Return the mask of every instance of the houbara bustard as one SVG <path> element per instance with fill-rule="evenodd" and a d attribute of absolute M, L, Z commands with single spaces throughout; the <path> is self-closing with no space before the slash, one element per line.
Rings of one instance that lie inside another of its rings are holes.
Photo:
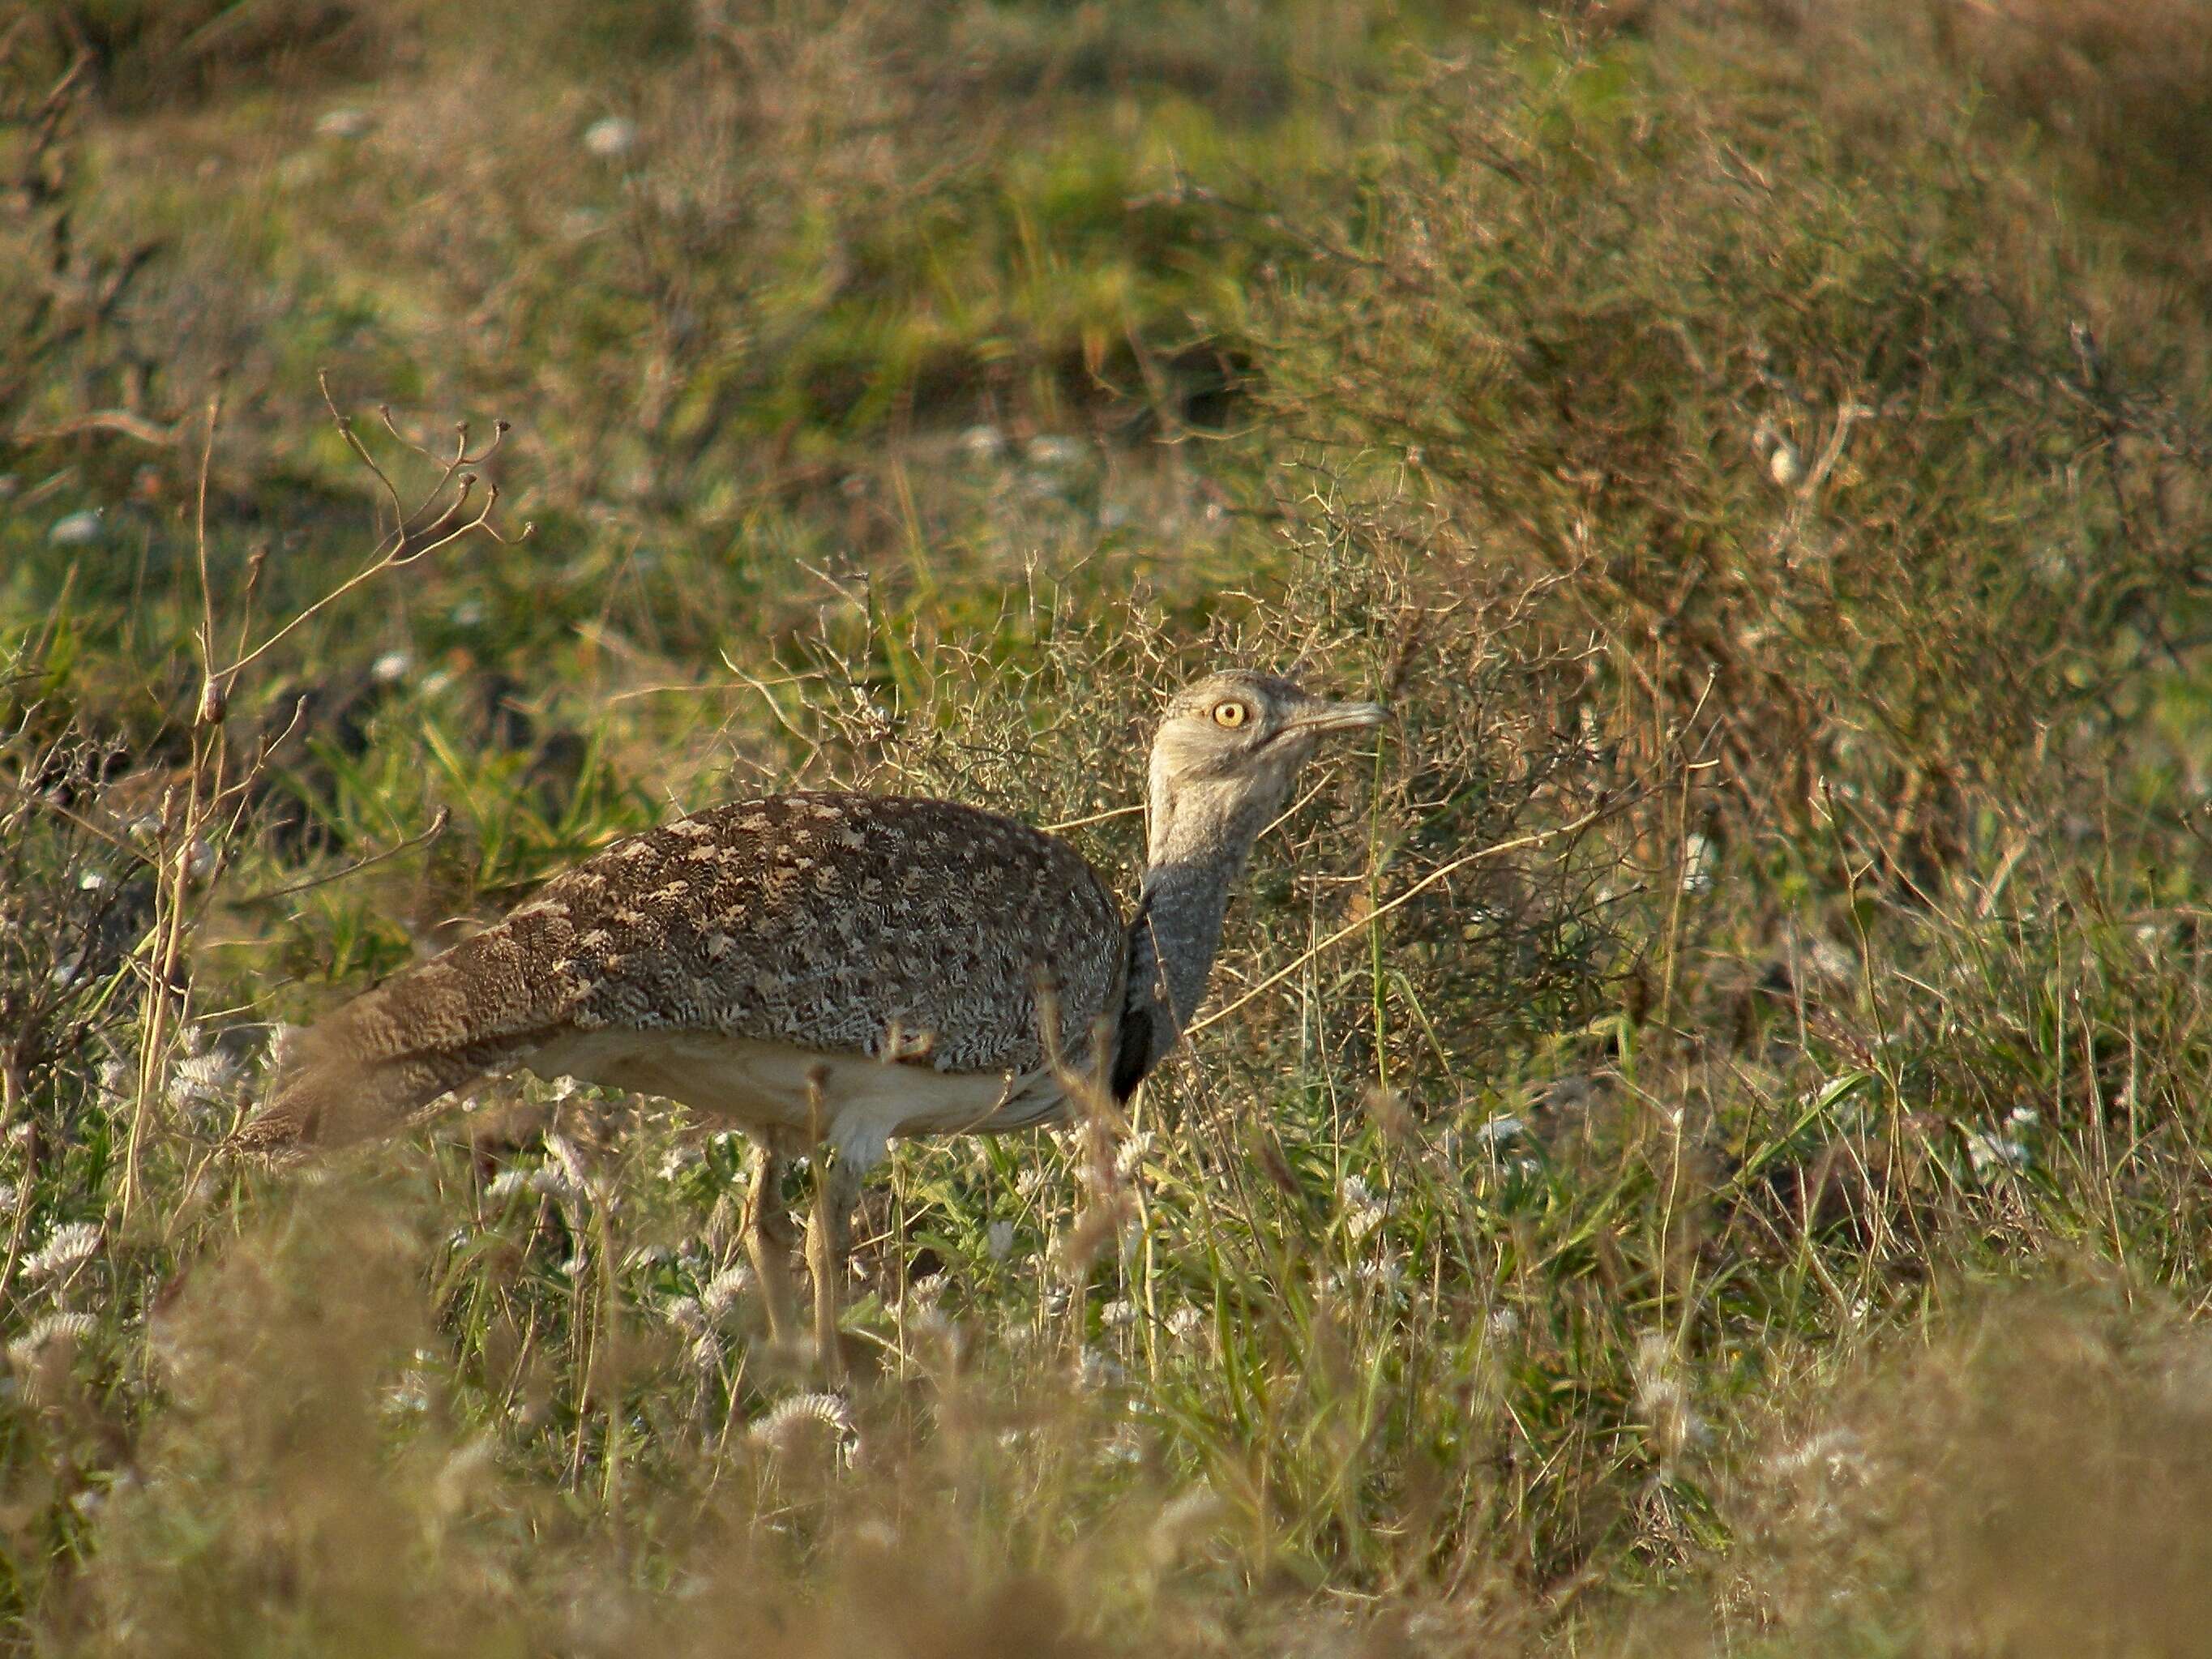
<path fill-rule="evenodd" d="M 1148 860 L 1133 916 L 1125 923 L 1106 882 L 1066 841 L 994 813 L 939 799 L 797 793 L 724 804 L 618 842 L 555 878 L 501 922 L 342 1006 L 304 1034 L 234 1146 L 263 1153 L 357 1139 L 394 1128 L 450 1091 L 513 1066 L 668 1098 L 744 1132 L 753 1145 L 743 1232 L 776 1341 L 792 1334 L 788 1224 L 778 1197 L 780 1159 L 811 1152 L 817 1173 L 807 1241 L 820 1364 L 838 1373 L 837 1297 L 860 1183 L 894 1136 L 1018 1129 L 1064 1118 L 1084 1078 L 1099 1077 L 1124 1101 L 1176 1042 L 1204 995 L 1232 884 L 1322 736 L 1381 723 L 1380 705 L 1322 699 L 1281 678 L 1230 671 L 1191 684 L 1169 702 L 1150 751 Z"/>

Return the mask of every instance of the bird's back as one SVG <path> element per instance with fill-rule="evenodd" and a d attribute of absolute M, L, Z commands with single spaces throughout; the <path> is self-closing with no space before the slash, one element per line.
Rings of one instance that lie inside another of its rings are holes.
<path fill-rule="evenodd" d="M 932 799 L 800 793 L 728 804 L 619 842 L 556 878 L 501 922 L 344 1006 L 318 1028 L 246 1139 L 259 1141 L 345 1139 L 375 1131 L 471 1077 L 544 1053 L 619 1047 L 628 1036 L 721 1039 L 908 1064 L 946 1074 L 1024 1075 L 1049 1064 L 1044 1011 L 1056 1013 L 1059 1058 L 1085 1064 L 1094 1030 L 1116 1003 L 1126 964 L 1126 933 L 1114 900 L 1095 872 L 1067 843 L 997 814 Z"/>

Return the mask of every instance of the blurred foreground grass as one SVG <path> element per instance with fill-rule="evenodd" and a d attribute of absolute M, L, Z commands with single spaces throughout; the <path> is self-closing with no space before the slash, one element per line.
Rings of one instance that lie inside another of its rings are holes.
<path fill-rule="evenodd" d="M 2193 4 L 1345 6 L 179 3 L 84 0 L 7 24 L 0 370 L 0 1025 L 8 1375 L 0 1387 L 0 1605 L 15 1648 L 73 1652 L 2192 1652 L 2210 1613 L 2205 903 L 2207 389 L 2212 27 Z M 1165 689 L 1219 659 L 1287 665 L 1398 711 L 1379 749 L 1331 769 L 1257 859 L 1206 1030 L 1148 1091 L 1110 1159 L 1066 1138 L 905 1148 L 869 1212 L 851 1328 L 881 1361 L 847 1399 L 817 1397 L 764 1349 L 734 1236 L 735 1146 L 648 1103 L 514 1083 L 398 1146 L 284 1183 L 245 1179 L 207 1155 L 264 1073 L 271 1029 L 453 938 L 592 846 L 717 794 L 804 782 L 949 792 L 1069 830 L 1108 869 L 1133 869 L 1143 733 Z M 425 546 L 218 676 L 374 557 L 403 514 Z"/>

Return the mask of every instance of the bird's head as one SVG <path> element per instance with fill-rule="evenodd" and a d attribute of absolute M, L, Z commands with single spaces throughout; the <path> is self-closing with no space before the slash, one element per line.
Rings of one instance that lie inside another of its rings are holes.
<path fill-rule="evenodd" d="M 1150 766 L 1151 854 L 1156 861 L 1180 848 L 1208 842 L 1247 845 L 1288 800 L 1295 776 L 1327 734 L 1373 727 L 1386 719 L 1382 706 L 1368 702 L 1336 702 L 1308 693 L 1289 680 L 1240 670 L 1211 674 L 1182 689 L 1170 701 L 1153 742 Z"/>

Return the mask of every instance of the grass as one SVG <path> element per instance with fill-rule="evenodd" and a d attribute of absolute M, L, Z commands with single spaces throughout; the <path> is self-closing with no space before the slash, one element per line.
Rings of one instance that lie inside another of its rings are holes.
<path fill-rule="evenodd" d="M 33 301 L 0 337 L 0 1630 L 24 1653 L 690 1651 L 1118 1653 L 2185 1653 L 2205 1617 L 2204 1300 L 2212 1027 L 2203 994 L 2207 484 L 2201 20 L 2179 4 L 2092 30 L 2068 8 L 1905 0 L 1819 16 L 1777 7 L 654 6 L 360 7 L 57 8 L 6 34 L 4 280 Z M 740 1147 L 659 1104 L 516 1080 L 401 1143 L 276 1182 L 209 1156 L 267 1079 L 273 1030 L 447 942 L 614 836 L 737 790 L 827 783 L 951 793 L 1053 824 L 1126 877 L 1149 714 L 1181 677 L 1222 659 L 1286 665 L 1395 711 L 1376 749 L 1331 764 L 1255 860 L 1204 1027 L 1119 1127 L 902 1150 L 866 1212 L 849 1328 L 878 1362 L 834 1401 L 768 1352 L 735 1236 Z"/>

